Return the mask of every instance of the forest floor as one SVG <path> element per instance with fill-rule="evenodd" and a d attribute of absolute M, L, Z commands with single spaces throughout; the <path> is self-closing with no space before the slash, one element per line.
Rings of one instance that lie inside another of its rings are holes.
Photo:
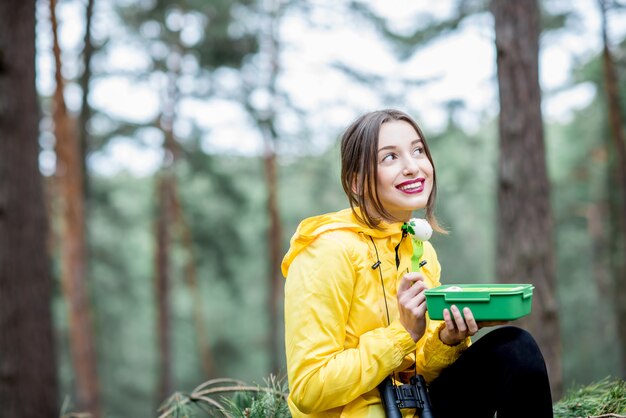
<path fill-rule="evenodd" d="M 218 379 L 207 382 L 199 386 L 197 391 L 188 395 L 178 393 L 173 396 L 162 406 L 160 418 L 168 418 L 201 411 L 212 417 L 216 409 L 221 410 L 223 415 L 229 417 L 270 418 L 289 418 L 290 414 L 286 403 L 287 387 L 285 381 L 279 381 L 274 377 L 270 377 L 266 382 L 266 387 L 260 387 L 248 386 L 238 381 L 227 379 Z M 586 386 L 570 388 L 563 398 L 553 405 L 554 418 L 626 418 L 626 380 L 608 377 L 600 381 Z M 222 395 L 228 391 L 233 396 L 228 399 L 222 397 L 218 399 L 207 399 L 207 395 Z"/>

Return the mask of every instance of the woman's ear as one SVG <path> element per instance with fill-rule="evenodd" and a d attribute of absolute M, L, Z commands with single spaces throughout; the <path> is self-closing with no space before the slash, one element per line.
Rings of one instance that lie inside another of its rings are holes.
<path fill-rule="evenodd" d="M 363 194 L 363 190 L 362 183 L 360 176 L 355 176 L 353 179 L 351 188 L 352 192 L 356 195 L 361 195 Z"/>

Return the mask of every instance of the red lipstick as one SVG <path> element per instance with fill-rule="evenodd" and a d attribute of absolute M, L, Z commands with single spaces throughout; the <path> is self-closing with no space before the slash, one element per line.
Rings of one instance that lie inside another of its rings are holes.
<path fill-rule="evenodd" d="M 418 178 L 403 182 L 396 186 L 396 188 L 404 193 L 411 194 L 416 194 L 420 193 L 424 191 L 425 179 L 423 178 Z"/>

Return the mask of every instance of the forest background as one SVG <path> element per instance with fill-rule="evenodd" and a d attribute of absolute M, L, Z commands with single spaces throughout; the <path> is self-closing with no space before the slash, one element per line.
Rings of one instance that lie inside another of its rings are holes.
<path fill-rule="evenodd" d="M 498 200 L 502 190 L 500 105 L 494 15 L 487 1 L 469 0 L 430 2 L 383 1 L 197 0 L 44 0 L 31 3 L 33 19 L 15 23 L 36 30 L 36 83 L 40 113 L 30 114 L 39 135 L 37 148 L 11 148 L 36 159 L 44 188 L 46 231 L 41 236 L 51 260 L 43 275 L 22 278 L 2 272 L 0 311 L 4 314 L 21 309 L 9 290 L 25 285 L 45 301 L 37 320 L 50 323 L 52 339 L 32 340 L 40 349 L 51 353 L 39 376 L 57 376 L 49 380 L 58 408 L 109 417 L 152 416 L 161 402 L 176 390 L 189 391 L 210 378 L 228 377 L 259 384 L 271 373 L 285 374 L 281 308 L 282 282 L 278 266 L 298 223 L 305 217 L 346 207 L 347 202 L 340 185 L 338 139 L 346 125 L 364 111 L 393 106 L 414 115 L 425 131 L 438 171 L 439 201 L 436 215 L 451 234 L 432 238 L 443 267 L 444 283 L 499 282 L 499 260 L 504 258 Z M 546 240 L 554 254 L 554 290 L 559 370 L 557 390 L 613 376 L 625 377 L 624 300 L 623 184 L 620 179 L 620 152 L 614 137 L 624 142 L 626 80 L 626 5 L 618 1 L 539 1 L 541 14 L 538 62 L 545 147 L 516 157 L 522 161 L 538 152 L 548 169 L 552 225 Z M 0 359 L 9 370 L 11 328 L 8 314 L 0 318 Z M 0 380 L 0 401 L 13 390 L 11 380 Z M 10 27 L 12 13 L 3 5 L 0 24 Z M 18 97 L 0 89 L 0 104 Z M 18 154 L 0 153 L 4 168 Z M 7 33 L 0 30 L 0 46 L 5 45 Z M 2 251 L 11 253 L 11 243 L 3 242 Z M 0 184 L 8 188 L 8 177 L 0 178 Z M 517 234 L 504 238 L 515 245 Z M 529 192 L 522 199 L 535 200 Z"/>

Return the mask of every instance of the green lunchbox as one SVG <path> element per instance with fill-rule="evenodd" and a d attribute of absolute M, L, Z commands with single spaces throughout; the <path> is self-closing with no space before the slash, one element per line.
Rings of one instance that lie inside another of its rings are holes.
<path fill-rule="evenodd" d="M 531 313 L 532 297 L 534 286 L 530 284 L 458 284 L 456 285 L 444 285 L 434 288 L 425 291 L 428 312 L 431 319 L 436 320 L 443 320 L 443 312 L 444 308 L 450 309 L 451 305 L 456 305 L 461 311 L 465 307 L 469 307 L 477 321 L 515 320 Z"/>

